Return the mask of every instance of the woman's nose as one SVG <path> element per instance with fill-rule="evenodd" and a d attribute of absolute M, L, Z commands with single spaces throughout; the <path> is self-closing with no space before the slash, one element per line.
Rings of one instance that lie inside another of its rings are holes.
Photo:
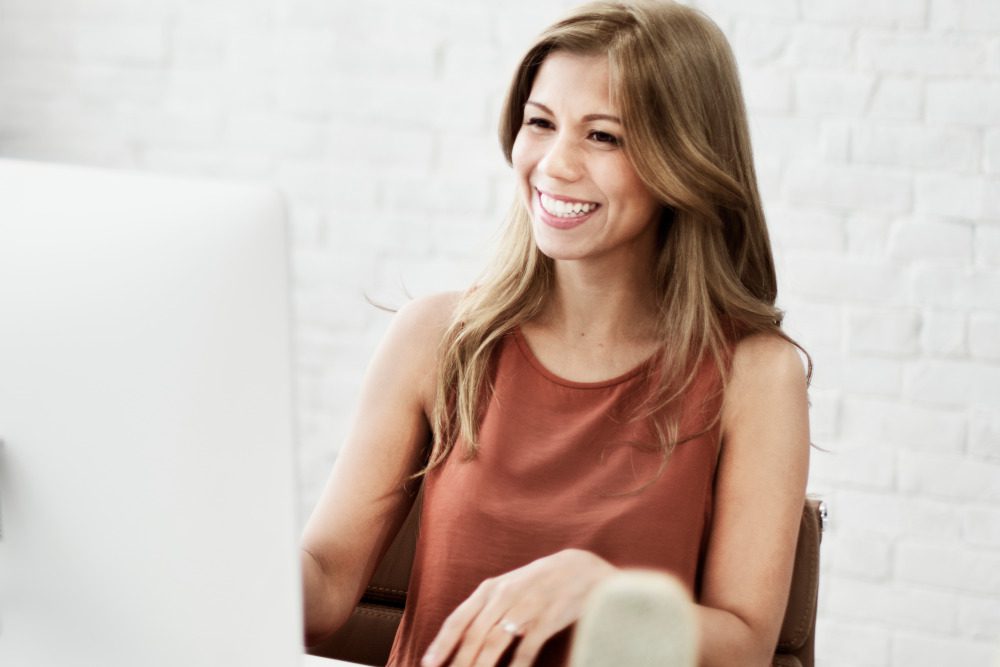
<path fill-rule="evenodd" d="M 579 177 L 581 172 L 580 157 L 578 153 L 578 147 L 567 137 L 557 137 L 549 143 L 548 148 L 539 163 L 538 168 L 542 173 L 551 178 L 570 181 L 575 180 Z"/>

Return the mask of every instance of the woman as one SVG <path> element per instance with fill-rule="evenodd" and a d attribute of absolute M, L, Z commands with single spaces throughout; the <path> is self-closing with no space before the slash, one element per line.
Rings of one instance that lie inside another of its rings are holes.
<path fill-rule="evenodd" d="M 421 529 L 408 602 L 390 660 L 392 665 L 562 665 L 567 659 L 570 634 L 592 590 L 622 568 L 647 568 L 675 574 L 694 598 L 701 665 L 770 665 L 788 592 L 808 466 L 807 381 L 795 344 L 781 331 L 773 263 L 753 169 L 744 108 L 732 53 L 719 29 L 700 13 L 667 1 L 588 4 L 546 31 L 524 57 L 511 85 L 501 123 L 501 141 L 520 189 L 495 267 L 469 292 L 418 299 L 399 311 L 365 379 L 357 419 L 303 538 L 307 641 L 313 643 L 344 623 L 412 503 L 404 483 L 418 472 L 425 476 Z"/>

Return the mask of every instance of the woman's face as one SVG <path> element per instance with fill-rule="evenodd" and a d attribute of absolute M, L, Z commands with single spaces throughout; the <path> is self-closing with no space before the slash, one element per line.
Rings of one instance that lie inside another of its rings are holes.
<path fill-rule="evenodd" d="M 606 56 L 581 56 L 558 51 L 548 55 L 538 71 L 524 110 L 524 120 L 512 148 L 512 161 L 521 194 L 530 212 L 535 242 L 543 253 L 554 259 L 584 259 L 620 255 L 625 262 L 651 250 L 655 243 L 660 206 L 639 178 L 624 152 L 623 143 L 627 140 L 617 112 L 610 102 L 608 61 Z"/>

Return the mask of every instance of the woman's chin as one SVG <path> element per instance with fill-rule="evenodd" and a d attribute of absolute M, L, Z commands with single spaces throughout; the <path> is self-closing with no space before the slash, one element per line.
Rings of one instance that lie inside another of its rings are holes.
<path fill-rule="evenodd" d="M 534 237 L 536 246 L 541 253 L 550 259 L 555 260 L 578 260 L 586 258 L 587 254 L 585 250 L 580 247 L 579 243 L 569 243 L 564 240 L 555 240 L 545 237 L 544 233 L 540 234 L 536 233 Z"/>

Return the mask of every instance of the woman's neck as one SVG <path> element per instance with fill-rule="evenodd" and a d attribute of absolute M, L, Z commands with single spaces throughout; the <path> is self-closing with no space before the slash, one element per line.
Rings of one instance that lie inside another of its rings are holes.
<path fill-rule="evenodd" d="M 657 329 L 657 303 L 654 285 L 650 279 L 651 268 L 634 266 L 631 270 L 608 271 L 599 269 L 592 262 L 556 261 L 554 288 L 536 323 L 567 343 L 572 345 L 634 343 L 655 338 Z"/>

